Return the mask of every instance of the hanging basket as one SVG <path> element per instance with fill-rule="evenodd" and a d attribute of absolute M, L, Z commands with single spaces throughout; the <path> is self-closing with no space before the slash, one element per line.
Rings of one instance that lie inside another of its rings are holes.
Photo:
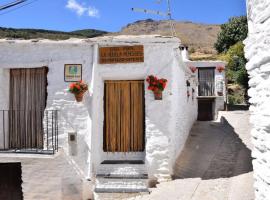
<path fill-rule="evenodd" d="M 155 100 L 162 100 L 162 91 L 155 91 L 154 94 Z"/>
<path fill-rule="evenodd" d="M 82 93 L 75 94 L 75 98 L 77 102 L 82 102 L 84 93 L 80 92 Z"/>

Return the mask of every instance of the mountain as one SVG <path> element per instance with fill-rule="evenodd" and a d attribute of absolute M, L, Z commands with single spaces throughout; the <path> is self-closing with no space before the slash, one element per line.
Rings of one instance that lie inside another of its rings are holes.
<path fill-rule="evenodd" d="M 6 28 L 0 27 L 0 38 L 6 38 L 27 39 L 31 39 L 42 38 L 56 40 L 64 40 L 68 39 L 72 37 L 79 38 L 89 38 L 103 35 L 108 33 L 105 31 L 103 31 L 92 29 L 79 30 L 71 32 L 56 31 L 39 29 L 22 29 Z"/>
<path fill-rule="evenodd" d="M 88 38 L 105 35 L 121 35 L 126 34 L 133 35 L 150 34 L 171 35 L 171 29 L 170 22 L 166 20 L 157 21 L 150 19 L 145 19 L 147 20 L 142 20 L 131 23 L 122 28 L 119 32 L 109 33 L 105 31 L 90 29 L 79 30 L 70 32 L 56 31 L 37 29 L 25 29 L 3 28 L 0 27 L 0 38 L 17 38 L 28 39 L 43 38 L 55 40 L 63 40 L 68 39 L 72 37 L 79 38 Z M 220 32 L 220 25 L 215 25 L 203 24 L 195 23 L 187 21 L 173 21 L 175 28 L 176 32 L 176 36 L 179 37 L 183 44 L 189 46 L 189 50 L 192 55 L 192 59 L 215 59 L 216 52 L 214 48 L 214 43 L 216 42 L 218 33 Z"/>
<path fill-rule="evenodd" d="M 191 53 L 197 52 L 203 54 L 216 54 L 214 47 L 214 43 L 216 42 L 218 33 L 220 32 L 220 25 L 215 25 L 203 24 L 195 23 L 187 21 L 173 21 L 174 27 L 175 25 L 176 36 L 180 38 L 183 44 L 189 46 Z M 133 35 L 150 34 L 171 35 L 171 29 L 170 22 L 166 20 L 157 21 L 150 19 L 146 19 L 148 20 L 143 20 L 137 21 L 126 26 L 122 28 L 122 30 L 115 34 L 129 34 Z"/>

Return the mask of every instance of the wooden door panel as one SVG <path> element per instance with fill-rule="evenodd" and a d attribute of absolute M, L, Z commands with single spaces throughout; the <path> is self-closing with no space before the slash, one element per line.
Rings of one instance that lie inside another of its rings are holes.
<path fill-rule="evenodd" d="M 10 69 L 10 92 L 9 105 L 10 109 L 9 116 L 9 148 L 43 148 L 43 123 L 44 111 L 46 106 L 47 92 L 47 74 L 48 70 L 45 66 L 41 68 L 23 69 Z"/>
<path fill-rule="evenodd" d="M 199 100 L 198 103 L 198 120 L 201 121 L 209 121 L 213 120 L 213 100 Z"/>
<path fill-rule="evenodd" d="M 19 163 L 0 163 L 0 199 L 3 200 L 21 200 L 23 199 L 23 195 L 21 186 L 22 182 L 21 177 L 21 164 Z"/>
<path fill-rule="evenodd" d="M 104 137 L 103 150 L 106 152 L 133 152 L 144 151 L 144 81 L 106 81 L 105 84 L 104 101 L 104 114 L 105 118 L 104 125 Z"/>

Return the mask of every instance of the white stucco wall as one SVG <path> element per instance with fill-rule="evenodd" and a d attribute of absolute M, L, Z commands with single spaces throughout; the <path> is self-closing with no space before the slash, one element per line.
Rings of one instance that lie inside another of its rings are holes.
<path fill-rule="evenodd" d="M 5 120 L 5 124 L 1 123 L 0 124 L 0 148 L 4 148 L 8 142 L 8 137 L 4 137 L 4 134 L 6 134 L 8 130 L 8 120 L 7 122 L 8 115 L 7 111 L 9 107 L 9 102 L 8 104 L 9 98 L 9 69 L 0 69 L 0 110 L 0 118 L 1 122 Z"/>
<path fill-rule="evenodd" d="M 72 131 L 78 131 L 78 141 L 81 145 L 78 145 L 78 156 L 74 156 L 72 157 L 80 166 L 86 177 L 88 176 L 89 170 L 87 162 L 89 162 L 91 141 L 89 135 L 91 130 L 90 109 L 89 99 L 89 94 L 85 94 L 85 103 L 75 103 L 73 95 L 68 93 L 67 90 L 69 83 L 64 82 L 64 64 L 75 63 L 81 63 L 83 66 L 83 79 L 87 82 L 91 82 L 92 72 L 92 46 L 86 43 L 80 43 L 72 41 L 66 42 L 59 42 L 47 41 L 37 42 L 21 41 L 13 42 L 1 41 L 0 50 L 0 59 L 1 61 L 0 68 L 4 69 L 15 68 L 33 68 L 45 66 L 49 68 L 48 76 L 47 77 L 48 81 L 47 92 L 48 90 L 47 105 L 46 110 L 59 110 L 59 146 L 63 147 L 68 152 L 67 132 Z M 6 93 L 9 89 L 9 86 L 2 90 Z M 4 97 L 6 104 L 8 101 L 8 97 Z"/>
<path fill-rule="evenodd" d="M 191 72 L 189 68 L 185 65 L 186 66 L 182 68 L 183 62 L 182 58 L 179 55 L 178 50 L 175 50 L 175 55 L 173 71 L 173 94 L 175 98 L 173 98 L 173 109 L 171 114 L 173 119 L 172 123 L 174 124 L 173 128 L 174 128 L 173 132 L 172 143 L 171 149 L 172 149 L 171 157 L 171 161 L 172 165 L 180 154 L 185 144 L 185 142 L 189 134 L 191 128 L 194 122 L 197 118 L 197 112 L 198 108 L 197 95 L 198 95 L 197 90 L 198 84 L 197 75 Z M 187 87 L 186 81 L 188 80 L 190 83 L 190 87 Z M 192 87 L 196 91 L 192 95 Z M 186 95 L 188 90 L 191 96 Z"/>
<path fill-rule="evenodd" d="M 190 80 L 194 88 L 196 84 L 182 60 L 179 49 L 180 41 L 175 38 L 155 36 L 122 36 L 118 37 L 108 37 L 85 40 L 51 41 L 46 40 L 36 41 L 14 41 L 0 40 L 0 83 L 8 80 L 8 68 L 32 68 L 45 66 L 49 68 L 48 77 L 48 89 L 47 110 L 59 110 L 59 145 L 63 150 L 60 157 L 66 164 L 61 166 L 62 171 L 73 169 L 80 172 L 80 176 L 70 181 L 71 185 L 77 184 L 79 180 L 89 177 L 94 177 L 101 162 L 106 159 L 145 159 L 149 179 L 161 179 L 165 177 L 170 177 L 175 159 L 181 151 L 191 127 L 196 118 L 197 112 L 196 94 L 193 100 L 191 96 L 187 98 L 186 80 Z M 152 74 L 168 80 L 168 85 L 164 92 L 162 101 L 155 101 L 152 92 L 147 90 L 147 84 L 145 81 L 146 147 L 143 153 L 110 154 L 103 152 L 103 104 L 104 80 L 141 80 Z M 98 60 L 98 46 L 107 46 L 137 45 L 144 45 L 145 63 L 113 64 L 99 65 Z M 83 103 L 77 103 L 72 95 L 67 90 L 69 83 L 64 82 L 64 64 L 82 64 L 83 74 L 83 80 L 90 84 L 89 91 L 85 94 Z M 77 154 L 69 157 L 68 132 L 78 132 Z M 1 88 L 0 100 L 8 109 L 8 97 L 4 94 L 8 93 L 8 87 Z M 31 187 L 31 178 L 24 176 L 28 181 L 24 183 L 26 188 Z M 25 163 L 32 163 L 32 158 L 23 159 L 22 165 L 25 170 Z M 60 170 L 55 168 L 56 171 L 51 173 L 44 172 L 44 178 Z M 64 158 L 68 158 L 69 162 L 65 162 Z M 6 160 L 1 158 L 0 163 Z M 43 162 L 38 162 L 41 166 Z M 51 165 L 57 166 L 57 163 Z"/>
<path fill-rule="evenodd" d="M 253 139 L 254 148 L 251 155 L 254 157 L 253 163 L 255 183 L 255 190 L 256 200 L 266 200 L 270 199 L 270 151 L 269 147 L 270 141 L 270 108 L 269 104 L 270 100 L 270 34 L 270 4 L 269 0 L 247 0 L 249 34 L 247 39 L 245 41 L 245 55 L 249 61 L 246 67 L 250 76 L 249 84 L 250 88 L 248 92 L 250 99 L 251 107 L 250 105 L 251 116 L 250 120 L 253 125 L 253 128 L 251 132 Z"/>

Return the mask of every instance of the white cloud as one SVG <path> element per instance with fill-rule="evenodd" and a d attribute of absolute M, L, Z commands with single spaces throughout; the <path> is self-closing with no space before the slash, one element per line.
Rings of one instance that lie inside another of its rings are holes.
<path fill-rule="evenodd" d="M 90 17 L 95 17 L 97 18 L 101 15 L 99 15 L 99 10 L 94 7 L 90 6 L 88 7 L 84 5 L 86 4 L 80 3 L 76 0 L 68 0 L 66 7 L 66 8 L 70 9 L 70 10 L 75 12 L 78 16 L 81 16 L 85 14 Z"/>
<path fill-rule="evenodd" d="M 99 10 L 94 7 L 90 7 L 92 6 L 89 7 L 87 13 L 88 11 L 88 16 L 93 17 L 99 18 L 100 14 L 99 16 Z"/>

